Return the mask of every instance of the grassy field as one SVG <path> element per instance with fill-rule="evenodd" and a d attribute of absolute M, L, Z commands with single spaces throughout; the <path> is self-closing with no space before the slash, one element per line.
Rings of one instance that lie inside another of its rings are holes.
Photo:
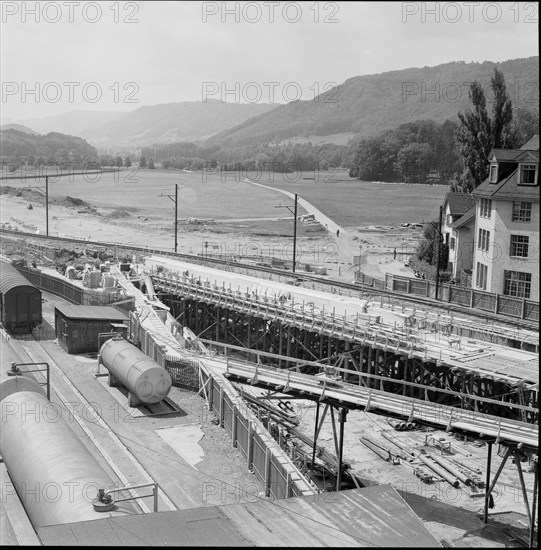
<path fill-rule="evenodd" d="M 246 177 L 263 184 L 298 194 L 343 227 L 374 225 L 395 225 L 405 222 L 418 222 L 435 219 L 447 187 L 442 186 L 386 184 L 363 182 L 350 179 L 346 173 L 317 173 L 293 174 L 264 173 L 230 174 L 160 170 L 142 170 L 128 169 L 119 174 L 105 173 L 98 176 L 73 176 L 49 180 L 49 197 L 68 196 L 84 200 L 95 207 L 124 208 L 149 216 L 159 216 L 169 220 L 174 218 L 174 203 L 166 195 L 174 195 L 175 184 L 179 184 L 179 218 L 207 218 L 237 220 L 291 216 L 286 208 L 275 208 L 278 204 L 289 205 L 293 202 L 281 193 L 251 185 L 241 180 Z M 16 187 L 44 187 L 44 181 L 31 178 L 25 182 L 19 179 L 1 179 L 1 184 Z"/>
<path fill-rule="evenodd" d="M 405 222 L 420 222 L 436 219 L 445 194 L 448 190 L 447 186 L 388 184 L 369 182 L 363 182 L 349 178 L 346 172 L 328 172 L 293 174 L 284 176 L 277 174 L 249 174 L 250 180 L 294 193 L 307 200 L 337 223 L 345 227 L 353 227 L 380 224 L 381 225 L 395 225 Z"/>

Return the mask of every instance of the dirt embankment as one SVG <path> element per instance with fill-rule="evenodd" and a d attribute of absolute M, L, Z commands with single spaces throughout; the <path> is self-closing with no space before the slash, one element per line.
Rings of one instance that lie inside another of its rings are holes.
<path fill-rule="evenodd" d="M 352 281 L 361 255 L 361 270 L 368 275 L 383 278 L 385 271 L 412 277 L 412 272 L 403 266 L 409 252 L 415 247 L 418 236 L 416 231 L 408 228 L 375 226 L 351 228 L 339 235 L 330 233 L 320 225 L 297 223 L 296 257 L 298 264 L 324 265 L 329 276 Z M 54 235 L 153 248 L 174 249 L 174 220 L 146 212 L 143 205 L 140 209 L 127 208 L 119 203 L 110 208 L 95 208 L 89 203 L 75 197 L 65 196 L 49 201 L 49 234 Z M 292 218 L 273 219 L 233 220 L 210 224 L 194 224 L 184 219 L 178 221 L 178 251 L 190 254 L 234 254 L 239 256 L 272 255 L 276 258 L 292 261 L 294 224 Z M 46 230 L 45 196 L 37 189 L 16 189 L 5 186 L 0 189 L 0 219 L 4 227 L 43 234 Z"/>

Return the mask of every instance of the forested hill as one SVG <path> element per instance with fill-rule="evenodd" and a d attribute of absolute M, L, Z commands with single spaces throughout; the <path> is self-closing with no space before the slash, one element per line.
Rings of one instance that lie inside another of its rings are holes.
<path fill-rule="evenodd" d="M 6 124 L 1 126 L 0 127 L 0 131 L 11 130 L 16 130 L 26 134 L 33 135 L 39 135 L 39 133 L 26 126 L 18 124 Z"/>
<path fill-rule="evenodd" d="M 46 135 L 34 135 L 12 129 L 0 130 L 0 141 L 1 161 L 11 166 L 17 166 L 20 161 L 25 161 L 31 164 L 81 165 L 87 162 L 97 159 L 97 150 L 81 138 L 53 132 Z"/>
<path fill-rule="evenodd" d="M 432 67 L 414 68 L 352 78 L 310 101 L 301 101 L 284 105 L 223 132 L 209 140 L 210 144 L 223 144 L 231 145 L 279 141 L 305 136 L 327 136 L 332 134 L 353 133 L 361 137 L 374 135 L 408 122 L 420 120 L 432 120 L 440 124 L 447 120 L 457 120 L 457 112 L 469 108 L 469 83 L 476 80 L 485 85 L 490 104 L 490 79 L 494 74 L 494 67 L 503 71 L 509 95 L 515 107 L 538 109 L 539 95 L 539 56 L 496 63 L 490 62 L 476 63 L 454 62 Z"/>
<path fill-rule="evenodd" d="M 74 111 L 55 116 L 22 122 L 42 132 L 58 131 L 79 135 L 97 147 L 116 149 L 137 147 L 159 142 L 164 143 L 203 140 L 250 118 L 276 108 L 275 104 L 258 104 L 254 103 L 242 104 L 228 103 L 213 99 L 209 99 L 205 102 L 200 101 L 182 102 L 143 106 L 127 113 L 111 112 L 94 112 Z"/>

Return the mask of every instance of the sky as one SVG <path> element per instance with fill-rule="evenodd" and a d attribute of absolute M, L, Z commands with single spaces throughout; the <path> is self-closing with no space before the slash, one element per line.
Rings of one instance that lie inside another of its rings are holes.
<path fill-rule="evenodd" d="M 243 2 L 185 2 L 175 1 L 97 2 L 75 1 L 21 2 L 1 1 L 0 73 L 2 84 L 1 123 L 56 115 L 73 110 L 102 111 L 129 111 L 145 105 L 214 99 L 232 102 L 284 103 L 298 99 L 309 100 L 327 89 L 352 77 L 414 67 L 433 66 L 453 61 L 501 61 L 538 55 L 538 4 L 526 2 Z"/>

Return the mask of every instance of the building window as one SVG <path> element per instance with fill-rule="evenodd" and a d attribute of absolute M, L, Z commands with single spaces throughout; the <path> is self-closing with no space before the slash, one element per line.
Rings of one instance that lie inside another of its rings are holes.
<path fill-rule="evenodd" d="M 478 240 L 478 249 L 488 252 L 490 241 L 490 234 L 489 230 L 479 229 Z"/>
<path fill-rule="evenodd" d="M 511 235 L 511 239 L 510 256 L 515 257 L 528 257 L 529 237 L 521 235 Z"/>
<path fill-rule="evenodd" d="M 536 164 L 530 165 L 522 165 L 520 168 L 520 184 L 532 185 L 536 183 Z"/>
<path fill-rule="evenodd" d="M 531 217 L 532 203 L 528 202 L 514 201 L 513 206 L 512 221 L 528 222 L 531 221 Z"/>
<path fill-rule="evenodd" d="M 478 262 L 476 270 L 476 287 L 486 291 L 487 284 L 487 280 L 488 266 Z"/>
<path fill-rule="evenodd" d="M 492 183 L 497 183 L 498 164 L 492 164 L 490 167 L 490 177 L 489 182 Z"/>
<path fill-rule="evenodd" d="M 531 286 L 531 274 L 529 273 L 513 271 L 504 271 L 504 295 L 522 298 L 530 298 Z"/>
<path fill-rule="evenodd" d="M 480 215 L 481 217 L 490 219 L 491 217 L 491 205 L 492 201 L 489 199 L 481 199 L 480 206 Z"/>
<path fill-rule="evenodd" d="M 451 237 L 449 245 L 450 249 L 453 250 L 455 249 L 455 244 L 456 242 L 454 237 Z"/>

